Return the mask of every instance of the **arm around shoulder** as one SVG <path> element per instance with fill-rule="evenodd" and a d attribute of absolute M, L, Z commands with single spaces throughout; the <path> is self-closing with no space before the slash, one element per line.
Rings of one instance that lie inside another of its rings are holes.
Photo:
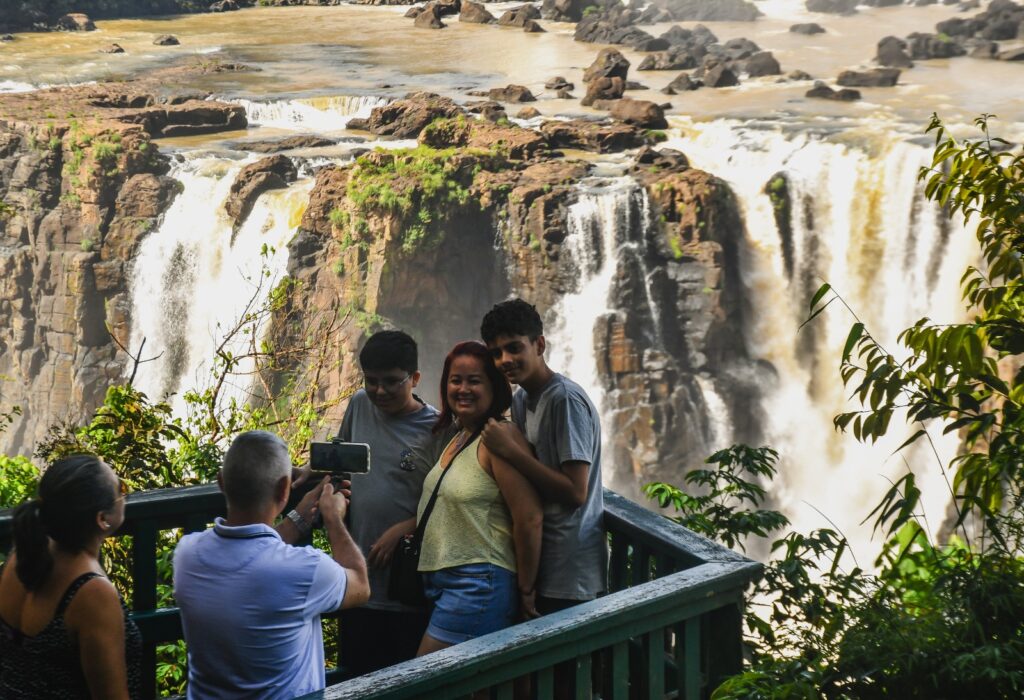
<path fill-rule="evenodd" d="M 125 651 L 125 636 L 124 617 L 119 596 L 110 581 L 104 578 L 98 578 L 85 583 L 74 597 L 65 614 L 65 621 L 71 633 L 77 637 L 80 663 L 85 676 L 91 697 L 107 700 L 129 700 Z"/>

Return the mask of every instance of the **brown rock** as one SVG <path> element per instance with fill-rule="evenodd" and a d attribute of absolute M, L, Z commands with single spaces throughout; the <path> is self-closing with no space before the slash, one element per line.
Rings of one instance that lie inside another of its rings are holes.
<path fill-rule="evenodd" d="M 666 129 L 668 125 L 661 107 L 653 102 L 628 98 L 623 98 L 613 102 L 610 113 L 611 118 L 646 129 Z"/>
<path fill-rule="evenodd" d="M 546 31 L 537 21 L 533 20 L 527 20 L 523 25 L 523 31 L 527 33 L 545 33 Z"/>
<path fill-rule="evenodd" d="M 503 88 L 496 88 L 489 90 L 488 95 L 489 99 L 505 102 L 531 102 L 536 100 L 530 90 L 524 86 L 511 84 Z"/>
<path fill-rule="evenodd" d="M 583 79 L 586 84 L 600 78 L 612 78 L 617 77 L 626 80 L 630 63 L 617 49 L 607 48 L 601 50 L 592 64 L 586 69 Z"/>
<path fill-rule="evenodd" d="M 483 121 L 455 119 L 436 122 L 422 132 L 419 139 L 419 143 L 437 148 L 463 147 L 473 149 L 493 149 L 500 147 L 507 157 L 514 160 L 527 160 L 545 153 L 548 149 L 548 143 L 545 135 L 534 130 L 520 127 L 512 124 L 500 125 Z"/>
<path fill-rule="evenodd" d="M 838 85 L 846 87 L 891 87 L 897 84 L 901 71 L 897 68 L 877 68 L 872 70 L 861 72 L 848 70 L 841 72 L 836 81 Z"/>
<path fill-rule="evenodd" d="M 575 87 L 573 83 L 569 82 L 561 76 L 556 76 L 545 83 L 544 88 L 550 90 L 559 90 L 563 89 L 571 91 Z"/>
<path fill-rule="evenodd" d="M 625 81 L 621 78 L 616 76 L 611 78 L 603 77 L 588 82 L 587 87 L 587 93 L 581 102 L 582 105 L 587 106 L 593 105 L 595 102 L 603 100 L 612 100 L 621 98 L 625 89 Z"/>
<path fill-rule="evenodd" d="M 313 135 L 298 135 L 276 140 L 249 141 L 240 143 L 239 147 L 245 150 L 258 153 L 275 153 L 288 150 L 319 148 L 336 145 L 336 140 Z"/>
<path fill-rule="evenodd" d="M 293 162 L 284 155 L 274 155 L 245 166 L 239 173 L 231 187 L 229 196 L 225 204 L 225 211 L 234 221 L 236 227 L 240 226 L 248 215 L 260 194 L 268 190 L 286 188 L 288 183 L 296 179 L 297 171 Z"/>
<path fill-rule="evenodd" d="M 552 148 L 568 148 L 599 152 L 599 153 L 618 152 L 644 145 L 647 141 L 640 129 L 631 125 L 620 123 L 605 124 L 582 120 L 573 120 L 569 121 L 547 121 L 540 126 L 540 130 L 547 138 L 548 142 Z"/>
<path fill-rule="evenodd" d="M 514 26 L 523 27 L 530 21 L 540 18 L 540 12 L 534 5 L 524 5 L 519 7 L 513 8 L 507 11 L 500 16 L 497 23 L 503 26 Z"/>
<path fill-rule="evenodd" d="M 353 120 L 349 122 L 349 128 L 361 128 L 379 135 L 391 135 L 401 138 L 409 138 L 417 136 L 430 122 L 442 117 L 455 117 L 463 112 L 452 99 L 432 93 L 420 92 L 408 95 L 407 97 L 373 109 L 369 118 L 365 120 Z"/>
<path fill-rule="evenodd" d="M 490 12 L 486 10 L 482 4 L 469 0 L 465 0 L 462 4 L 459 19 L 460 22 L 487 24 L 495 22 L 495 18 Z"/>
<path fill-rule="evenodd" d="M 113 43 L 106 47 L 97 50 L 101 53 L 112 54 L 122 54 L 126 52 L 119 44 Z"/>
<path fill-rule="evenodd" d="M 540 116 L 540 111 L 534 107 L 525 107 L 516 114 L 517 119 L 523 119 L 525 120 L 534 118 Z"/>
<path fill-rule="evenodd" d="M 153 42 L 154 45 L 163 46 L 168 46 L 179 45 L 180 41 L 174 35 L 164 34 L 156 37 Z"/>
<path fill-rule="evenodd" d="M 417 14 L 414 20 L 414 26 L 421 28 L 438 29 L 443 28 L 446 26 L 441 20 L 442 15 L 439 7 L 432 3 L 424 7 L 423 11 Z"/>
<path fill-rule="evenodd" d="M 97 28 L 90 18 L 85 13 L 69 13 L 58 18 L 55 24 L 57 29 L 65 31 L 93 31 Z"/>

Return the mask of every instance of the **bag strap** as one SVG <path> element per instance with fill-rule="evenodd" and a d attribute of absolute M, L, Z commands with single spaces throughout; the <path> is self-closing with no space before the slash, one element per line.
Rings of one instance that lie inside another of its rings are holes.
<path fill-rule="evenodd" d="M 425 533 L 426 526 L 433 509 L 438 496 L 440 487 L 445 475 L 450 471 L 455 460 L 463 450 L 475 442 L 481 431 L 478 430 L 473 432 L 463 445 L 457 450 L 441 473 L 436 483 L 430 498 L 424 509 L 423 514 L 413 536 L 413 541 L 417 549 L 422 541 Z"/>

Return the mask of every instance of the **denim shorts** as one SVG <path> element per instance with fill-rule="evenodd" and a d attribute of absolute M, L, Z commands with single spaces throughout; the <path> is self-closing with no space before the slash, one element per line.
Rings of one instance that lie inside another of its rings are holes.
<path fill-rule="evenodd" d="M 455 644 L 508 627 L 515 623 L 518 609 L 518 594 L 516 574 L 501 567 L 487 563 L 475 563 L 424 573 L 425 593 L 434 606 L 426 633 L 441 642 Z"/>

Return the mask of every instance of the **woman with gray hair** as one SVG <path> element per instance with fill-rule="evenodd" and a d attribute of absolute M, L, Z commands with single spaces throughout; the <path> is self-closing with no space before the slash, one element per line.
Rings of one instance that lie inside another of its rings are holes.
<path fill-rule="evenodd" d="M 0 698 L 99 698 L 117 700 L 139 697 L 142 637 L 100 563 L 99 554 L 103 540 L 117 531 L 123 521 L 125 488 L 112 469 L 95 455 L 72 455 L 56 462 L 46 469 L 39 483 L 38 497 L 19 506 L 13 515 L 14 547 L 0 575 Z"/>

